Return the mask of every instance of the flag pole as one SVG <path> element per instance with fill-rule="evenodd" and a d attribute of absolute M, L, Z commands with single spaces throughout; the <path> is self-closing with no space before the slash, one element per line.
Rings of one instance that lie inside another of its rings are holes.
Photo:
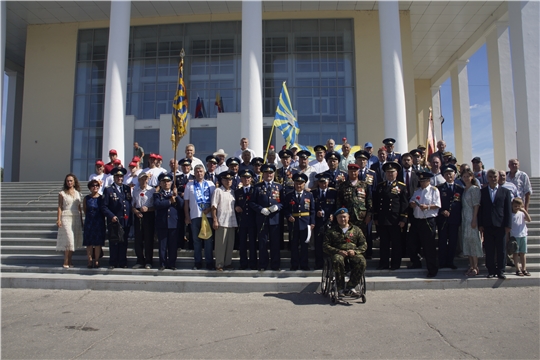
<path fill-rule="evenodd" d="M 268 151 L 271 144 L 273 133 L 274 128 L 275 126 L 273 122 L 272 126 L 268 142 L 266 152 L 264 156 L 263 162 L 266 163 Z"/>

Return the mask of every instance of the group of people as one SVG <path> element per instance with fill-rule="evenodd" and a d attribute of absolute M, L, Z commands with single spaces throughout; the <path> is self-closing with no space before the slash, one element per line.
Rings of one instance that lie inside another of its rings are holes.
<path fill-rule="evenodd" d="M 394 151 L 395 139 L 387 138 L 374 156 L 372 143 L 366 143 L 362 150 L 351 154 L 351 145 L 344 140 L 341 153 L 335 152 L 335 140 L 314 147 L 315 160 L 310 161 L 311 152 L 294 148 L 269 151 L 265 160 L 250 149 L 248 139 L 242 137 L 239 150 L 231 157 L 221 149 L 206 157 L 205 164 L 195 156 L 195 147 L 191 144 L 185 147 L 185 158 L 169 160 L 170 172 L 161 167 L 163 160 L 159 154 L 150 154 L 147 168 L 139 168 L 140 157 L 135 156 L 126 170 L 117 159 L 115 150 L 109 151 L 110 163 L 96 161 L 96 174 L 91 175 L 88 184 L 91 194 L 81 199 L 77 178 L 72 173 L 66 176 L 58 207 L 58 250 L 65 251 L 64 266 L 72 266 L 71 255 L 80 242 L 87 247 L 88 267 L 98 267 L 102 247 L 108 237 L 110 250 L 109 268 L 127 267 L 127 245 L 131 227 L 134 233 L 134 248 L 137 258 L 136 268 L 153 268 L 154 237 L 159 243 L 159 269 L 176 269 L 177 251 L 180 246 L 194 249 L 194 269 L 202 269 L 203 263 L 207 269 L 220 271 L 232 269 L 232 251 L 239 249 L 241 270 L 279 270 L 281 265 L 280 251 L 286 246 L 283 237 L 287 225 L 291 255 L 290 270 L 310 270 L 308 252 L 311 243 L 315 253 L 315 270 L 323 267 L 325 254 L 331 256 L 340 292 L 353 292 L 366 267 L 366 260 L 373 257 L 373 224 L 380 241 L 379 270 L 400 268 L 403 256 L 411 258 L 408 268 L 422 268 L 421 257 L 426 260 L 428 278 L 436 276 L 439 268 L 455 268 L 454 259 L 460 249 L 469 259 L 468 276 L 479 275 L 478 259 L 485 249 L 488 275 L 503 278 L 506 261 L 505 245 L 510 235 L 520 239 L 515 264 L 519 274 L 526 276 L 526 221 L 531 221 L 527 211 L 532 190 L 527 175 L 519 170 L 519 161 L 510 159 L 510 172 L 484 170 L 480 158 L 472 158 L 472 169 L 467 164 L 457 165 L 456 157 L 445 151 L 445 141 L 437 142 L 438 151 L 428 157 L 423 146 L 403 154 Z M 346 263 L 355 275 L 346 286 L 342 280 Z M 83 210 L 85 212 L 84 231 L 81 235 Z"/>

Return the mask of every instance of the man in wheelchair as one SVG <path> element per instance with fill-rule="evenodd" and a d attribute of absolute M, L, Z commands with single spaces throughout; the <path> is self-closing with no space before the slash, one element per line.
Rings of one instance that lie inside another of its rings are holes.
<path fill-rule="evenodd" d="M 366 261 L 363 255 L 367 248 L 366 240 L 360 228 L 349 223 L 349 214 L 347 208 L 340 208 L 334 214 L 335 222 L 330 229 L 326 231 L 323 246 L 324 252 L 331 257 L 332 265 L 335 274 L 338 293 L 338 297 L 350 296 L 355 297 L 360 297 L 361 295 L 355 288 L 360 282 L 366 268 Z M 347 261 L 350 269 L 350 279 L 345 288 L 345 276 L 346 272 L 345 265 Z"/>

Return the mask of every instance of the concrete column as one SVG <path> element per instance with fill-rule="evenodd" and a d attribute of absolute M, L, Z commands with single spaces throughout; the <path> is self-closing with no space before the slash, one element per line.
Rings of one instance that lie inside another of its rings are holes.
<path fill-rule="evenodd" d="M 435 136 L 437 141 L 443 139 L 442 125 L 441 120 L 442 113 L 440 97 L 440 86 L 434 86 L 430 88 L 432 97 L 432 113 L 434 125 L 434 130 Z"/>
<path fill-rule="evenodd" d="M 384 114 L 385 137 L 391 137 L 396 139 L 395 151 L 404 153 L 408 151 L 407 123 L 404 87 L 400 28 L 399 7 L 397 1 L 378 1 L 379 11 L 379 20 L 382 63 L 383 96 Z"/>
<path fill-rule="evenodd" d="M 507 22 L 497 21 L 494 29 L 486 37 L 491 106 L 492 124 L 494 150 L 494 162 L 495 168 L 502 170 L 507 169 L 508 159 L 517 157 L 516 131 L 515 118 L 514 93 L 512 85 L 512 75 L 509 32 Z"/>
<path fill-rule="evenodd" d="M 111 2 L 110 27 L 107 60 L 107 66 L 105 90 L 102 157 L 107 159 L 109 149 L 116 149 L 118 153 L 118 158 L 125 164 L 124 135 L 124 126 L 127 86 L 128 56 L 130 25 L 130 19 L 131 1 L 123 1 L 115 0 Z"/>
<path fill-rule="evenodd" d="M 7 182 L 19 181 L 21 149 L 22 106 L 23 96 L 23 88 L 24 78 L 20 73 L 13 71 L 5 71 L 8 78 L 8 86 L 5 106 L 6 118 L 5 139 L 3 147 L 4 159 L 4 181 Z"/>
<path fill-rule="evenodd" d="M 450 71 L 451 77 L 453 111 L 454 125 L 455 149 L 455 155 L 459 163 L 468 163 L 472 158 L 472 142 L 471 135 L 470 106 L 467 67 L 468 60 L 458 60 L 453 65 Z"/>
<path fill-rule="evenodd" d="M 520 169 L 534 177 L 540 177 L 540 142 L 537 137 L 540 132 L 540 108 L 539 104 L 540 92 L 539 50 L 540 38 L 540 3 L 536 1 L 509 1 L 508 5 L 513 79 L 517 136 L 517 155 L 520 161 Z"/>
<path fill-rule="evenodd" d="M 4 95 L 3 97 L 4 83 L 5 57 L 6 33 L 6 2 L 1 0 L 0 5 L 0 71 L 1 69 L 0 76 L 0 114 L 4 114 L 3 107 L 3 103 Z M 0 142 L 3 134 L 0 125 Z"/>
<path fill-rule="evenodd" d="M 240 133 L 238 137 L 238 143 L 243 136 L 249 139 L 249 147 L 255 151 L 256 155 L 261 157 L 264 155 L 263 150 L 266 146 L 263 142 L 262 72 L 262 0 L 242 1 L 242 50 L 241 97 L 241 122 Z"/>

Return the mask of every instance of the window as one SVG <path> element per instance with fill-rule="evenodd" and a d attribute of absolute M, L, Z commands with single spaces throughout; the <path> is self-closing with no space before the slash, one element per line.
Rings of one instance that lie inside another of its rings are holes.
<path fill-rule="evenodd" d="M 190 133 L 190 138 L 191 142 L 195 147 L 195 156 L 205 163 L 205 157 L 212 154 L 216 151 L 217 145 L 217 128 L 191 128 Z"/>

